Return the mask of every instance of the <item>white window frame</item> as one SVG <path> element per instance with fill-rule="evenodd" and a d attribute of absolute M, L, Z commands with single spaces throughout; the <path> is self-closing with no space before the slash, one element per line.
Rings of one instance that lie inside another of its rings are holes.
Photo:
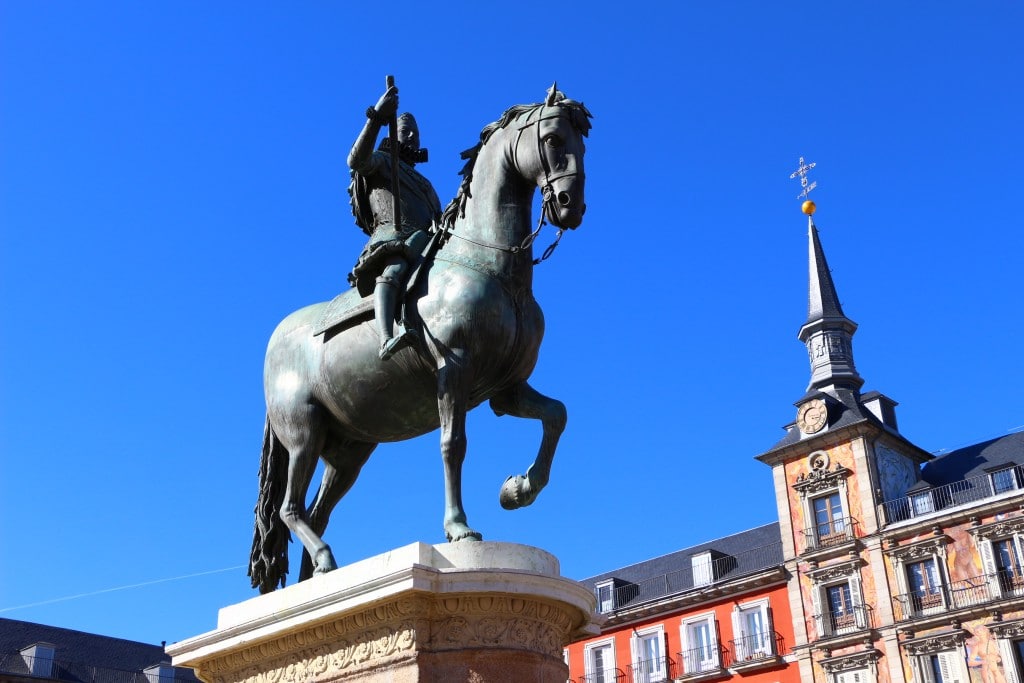
<path fill-rule="evenodd" d="M 1021 483 L 1016 464 L 1010 464 L 1009 466 L 1000 468 L 989 472 L 989 476 L 992 489 L 994 495 L 998 495 L 1012 491 L 1017 490 L 1021 488 Z M 1001 491 L 997 490 L 996 480 L 996 476 L 1005 473 L 1009 473 L 1012 486 Z"/>
<path fill-rule="evenodd" d="M 680 625 L 680 631 L 682 647 L 683 671 L 684 675 L 714 671 L 722 668 L 716 618 L 714 612 L 709 612 L 685 619 Z M 691 629 L 697 628 L 706 624 L 710 638 L 709 645 L 711 651 L 708 657 L 700 656 L 699 660 L 695 662 L 692 653 L 698 649 L 700 645 L 691 633 Z"/>
<path fill-rule="evenodd" d="M 834 565 L 824 569 L 810 571 L 809 575 L 812 580 L 811 594 L 814 612 L 819 617 L 815 619 L 819 637 L 828 637 L 867 628 L 860 574 L 857 560 Z M 848 584 L 850 588 L 851 610 L 854 616 L 854 625 L 850 627 L 832 629 L 833 621 L 827 594 L 828 588 Z"/>
<path fill-rule="evenodd" d="M 1015 593 L 1020 594 L 1021 591 L 1005 591 L 999 576 L 999 567 L 996 562 L 996 554 L 993 547 L 995 542 L 1011 539 L 1019 562 L 1024 569 L 1024 518 L 1014 518 L 968 529 L 970 533 L 974 536 L 982 562 L 983 569 L 987 578 L 991 595 L 1000 597 Z"/>
<path fill-rule="evenodd" d="M 610 656 L 610 662 L 606 662 L 604 668 L 605 677 L 610 676 L 610 680 L 604 681 L 604 683 L 615 683 L 617 673 L 615 643 L 615 638 L 608 638 L 588 643 L 584 646 L 584 661 L 585 675 L 588 681 L 594 683 L 600 681 L 598 672 L 595 666 L 593 655 L 594 651 L 600 649 L 608 648 Z"/>
<path fill-rule="evenodd" d="M 913 617 L 939 613 L 948 608 L 948 589 L 950 585 L 948 569 L 946 561 L 946 537 L 942 537 L 885 550 L 893 565 L 893 572 L 896 577 L 899 594 L 905 596 L 906 604 L 901 605 L 905 612 L 904 620 Z M 913 591 L 910 580 L 909 569 L 910 565 L 931 560 L 936 571 L 939 585 L 940 604 L 917 610 L 910 602 Z"/>
<path fill-rule="evenodd" d="M 919 655 L 915 658 L 922 683 L 968 683 L 969 679 L 966 672 L 965 661 L 962 650 L 957 649 Z M 933 669 L 933 661 L 939 666 L 941 680 L 936 678 Z"/>
<path fill-rule="evenodd" d="M 922 491 L 913 493 L 908 496 L 911 516 L 914 517 L 925 515 L 933 512 L 936 510 L 931 488 Z"/>
<path fill-rule="evenodd" d="M 599 613 L 604 614 L 614 611 L 615 607 L 615 591 L 614 580 L 608 580 L 595 585 L 595 596 L 597 599 L 597 608 Z M 601 591 L 607 588 L 609 597 L 606 602 L 601 600 Z"/>
<path fill-rule="evenodd" d="M 633 676 L 634 683 L 659 683 L 668 680 L 668 673 L 666 665 L 666 645 L 664 625 L 659 623 L 658 625 L 643 629 L 634 629 L 630 642 L 632 658 Z M 653 661 L 646 658 L 643 643 L 650 638 L 657 639 L 659 655 L 655 662 L 657 666 L 641 667 L 642 663 Z"/>
<path fill-rule="evenodd" d="M 735 604 L 732 614 L 733 636 L 736 643 L 734 654 L 736 661 L 740 663 L 753 660 L 766 658 L 777 655 L 769 598 Z M 753 641 L 747 640 L 758 634 L 746 634 L 746 626 L 745 615 L 756 611 L 760 614 L 763 627 L 760 637 Z"/>
<path fill-rule="evenodd" d="M 799 480 L 791 486 L 799 493 L 803 515 L 805 552 L 822 549 L 821 541 L 818 531 L 818 525 L 814 512 L 813 501 L 838 493 L 841 510 L 843 514 L 841 518 L 852 524 L 848 492 L 847 477 L 853 472 L 837 464 L 835 469 L 829 470 L 830 456 L 824 451 L 815 451 L 808 456 L 808 462 L 811 467 L 811 474 Z M 853 537 L 855 531 L 851 528 L 845 528 L 846 533 Z M 813 531 L 813 541 L 807 536 Z"/>
<path fill-rule="evenodd" d="M 711 585 L 714 581 L 714 568 L 712 556 L 710 550 L 691 556 L 691 566 L 693 581 L 693 588 Z"/>

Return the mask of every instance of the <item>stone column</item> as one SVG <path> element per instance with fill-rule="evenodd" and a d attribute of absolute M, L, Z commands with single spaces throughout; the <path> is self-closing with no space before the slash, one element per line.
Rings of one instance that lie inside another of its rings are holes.
<path fill-rule="evenodd" d="M 175 666 L 189 666 L 207 683 L 283 683 L 291 681 L 329 682 L 446 683 L 564 683 L 569 674 L 561 653 L 569 640 L 599 633 L 594 594 L 573 581 L 560 577 L 558 562 L 551 554 L 528 546 L 488 542 L 465 542 L 432 546 L 416 543 L 220 610 L 217 629 L 167 647 Z"/>

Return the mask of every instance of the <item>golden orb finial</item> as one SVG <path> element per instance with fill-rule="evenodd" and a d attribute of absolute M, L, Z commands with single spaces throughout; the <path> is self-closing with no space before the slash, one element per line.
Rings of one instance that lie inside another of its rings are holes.
<path fill-rule="evenodd" d="M 803 202 L 801 209 L 804 214 L 809 216 L 813 215 L 816 209 L 816 205 L 812 200 L 807 200 Z"/>

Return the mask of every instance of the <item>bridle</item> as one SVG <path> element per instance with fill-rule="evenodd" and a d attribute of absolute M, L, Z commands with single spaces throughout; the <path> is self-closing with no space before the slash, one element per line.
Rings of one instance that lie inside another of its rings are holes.
<path fill-rule="evenodd" d="M 553 213 L 556 200 L 552 183 L 566 177 L 574 177 L 581 174 L 575 170 L 557 174 L 553 174 L 543 147 L 544 143 L 541 137 L 540 122 L 545 120 L 561 118 L 565 112 L 561 106 L 542 103 L 537 111 L 541 112 L 537 118 L 533 118 L 533 110 L 528 114 L 526 122 L 518 127 L 514 145 L 512 149 L 512 159 L 513 165 L 520 176 L 524 175 L 518 161 L 518 152 L 519 144 L 526 130 L 533 126 L 535 130 L 536 149 L 544 174 L 544 182 L 541 186 L 542 200 L 542 210 L 535 230 L 529 234 L 517 245 L 504 246 L 468 238 L 455 232 L 450 233 L 454 236 L 477 245 L 513 254 L 517 254 L 531 247 L 546 222 L 549 211 Z M 554 241 L 546 248 L 541 257 L 533 259 L 533 265 L 538 265 L 550 257 L 558 245 L 564 233 L 564 228 L 558 228 Z"/>

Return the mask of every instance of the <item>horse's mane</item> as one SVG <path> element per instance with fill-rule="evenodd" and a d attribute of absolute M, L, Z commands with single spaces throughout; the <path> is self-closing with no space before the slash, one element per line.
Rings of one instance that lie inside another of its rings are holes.
<path fill-rule="evenodd" d="M 456 195 L 442 212 L 441 225 L 444 229 L 451 229 L 454 225 L 456 218 L 464 216 L 467 200 L 472 196 L 470 190 L 474 167 L 480 151 L 493 134 L 524 114 L 528 114 L 544 105 L 568 108 L 572 125 L 585 138 L 592 127 L 589 119 L 593 117 L 583 103 L 566 98 L 564 94 L 552 86 L 546 102 L 541 103 L 514 105 L 505 110 L 498 120 L 485 126 L 481 132 L 479 143 L 461 153 L 460 158 L 468 160 L 459 174 L 463 177 Z"/>

